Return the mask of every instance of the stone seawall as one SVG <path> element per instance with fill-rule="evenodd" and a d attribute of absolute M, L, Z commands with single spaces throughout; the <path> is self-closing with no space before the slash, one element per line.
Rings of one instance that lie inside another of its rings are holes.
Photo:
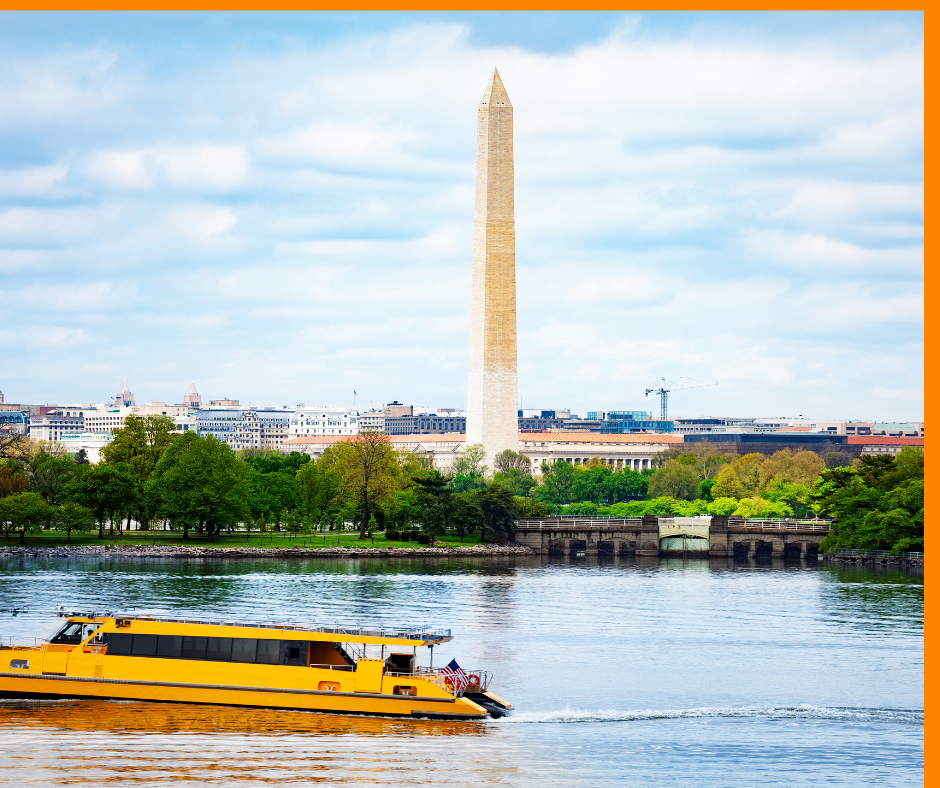
<path fill-rule="evenodd" d="M 822 559 L 827 563 L 842 565 L 862 565 L 924 568 L 924 559 L 898 556 L 852 555 L 837 555 L 825 554 Z"/>
<path fill-rule="evenodd" d="M 113 557 L 169 559 L 203 558 L 383 558 L 423 558 L 482 557 L 516 555 L 532 555 L 533 551 L 523 546 L 478 545 L 455 548 L 429 547 L 407 548 L 358 548 L 332 547 L 315 549 L 311 548 L 271 548 L 187 546 L 105 545 L 80 545 L 53 547 L 16 546 L 0 546 L 0 558 L 17 556 L 39 558 L 68 557 Z"/>

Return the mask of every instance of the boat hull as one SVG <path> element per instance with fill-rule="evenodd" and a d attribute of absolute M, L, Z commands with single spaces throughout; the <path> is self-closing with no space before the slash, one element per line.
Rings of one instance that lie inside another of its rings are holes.
<path fill-rule="evenodd" d="M 294 688 L 237 686 L 69 676 L 0 673 L 0 698 L 85 698 L 205 704 L 245 707 L 302 710 L 321 713 L 354 714 L 401 717 L 426 717 L 440 719 L 482 719 L 489 716 L 488 710 L 467 699 L 392 695 L 358 692 L 334 692 Z"/>

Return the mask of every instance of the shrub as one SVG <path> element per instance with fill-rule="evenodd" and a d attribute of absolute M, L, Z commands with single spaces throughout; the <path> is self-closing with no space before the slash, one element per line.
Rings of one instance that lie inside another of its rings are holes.
<path fill-rule="evenodd" d="M 400 532 L 400 539 L 403 541 L 410 541 L 412 538 L 412 533 L 411 529 L 405 529 Z"/>
<path fill-rule="evenodd" d="M 385 533 L 385 539 L 389 541 L 395 541 L 399 540 L 399 531 L 392 529 L 388 529 Z"/>
<path fill-rule="evenodd" d="M 432 539 L 431 535 L 423 532 L 417 533 L 417 541 L 421 544 L 427 545 L 431 544 Z"/>

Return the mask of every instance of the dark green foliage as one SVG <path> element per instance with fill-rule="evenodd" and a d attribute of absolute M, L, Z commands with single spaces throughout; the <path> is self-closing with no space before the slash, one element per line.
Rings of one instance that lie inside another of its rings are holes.
<path fill-rule="evenodd" d="M 70 493 L 72 498 L 92 511 L 99 526 L 99 538 L 103 538 L 104 522 L 111 519 L 110 529 L 113 535 L 114 518 L 117 514 L 129 511 L 135 506 L 141 493 L 138 480 L 131 468 L 124 461 L 112 465 L 104 463 L 76 466 L 76 471 L 70 485 Z"/>
<path fill-rule="evenodd" d="M 474 496 L 458 496 L 454 502 L 454 507 L 450 519 L 451 524 L 456 530 L 462 542 L 465 534 L 472 534 L 483 527 L 483 514 Z"/>
<path fill-rule="evenodd" d="M 703 480 L 700 484 L 699 498 L 707 502 L 711 502 L 713 499 L 711 492 L 711 490 L 715 483 L 715 478 Z"/>
<path fill-rule="evenodd" d="M 93 530 L 95 523 L 94 513 L 88 508 L 73 502 L 66 502 L 55 509 L 52 518 L 53 526 L 58 530 L 66 532 L 68 542 L 70 540 L 70 536 L 73 531 L 80 534 Z"/>
<path fill-rule="evenodd" d="M 417 533 L 417 541 L 421 544 L 428 545 L 432 543 L 432 537 L 429 533 L 423 532 Z"/>
<path fill-rule="evenodd" d="M 385 533 L 385 539 L 389 541 L 400 541 L 400 535 L 398 531 L 393 529 L 387 529 Z"/>
<path fill-rule="evenodd" d="M 247 513 L 248 486 L 246 481 L 247 467 L 238 458 L 228 445 L 211 436 L 200 437 L 193 433 L 186 433 L 176 440 L 162 456 L 147 484 L 146 494 L 152 508 L 184 529 L 184 539 L 192 528 L 204 527 L 210 540 L 225 527 L 236 523 Z"/>
<path fill-rule="evenodd" d="M 85 465 L 89 464 L 86 450 L 82 447 L 75 455 L 74 460 L 75 465 Z"/>
<path fill-rule="evenodd" d="M 8 538 L 15 533 L 19 533 L 19 543 L 24 544 L 26 533 L 35 533 L 40 531 L 44 525 L 48 524 L 55 510 L 37 492 L 23 492 L 0 499 L 0 527 L 3 531 L 4 537 Z"/>
<path fill-rule="evenodd" d="M 484 529 L 480 537 L 490 536 L 497 540 L 506 540 L 514 531 L 514 526 L 518 513 L 512 491 L 507 488 L 494 484 L 476 494 L 476 501 L 483 515 L 483 523 Z"/>
<path fill-rule="evenodd" d="M 458 494 L 481 489 L 485 489 L 487 485 L 483 476 L 476 472 L 470 472 L 465 474 L 461 473 L 456 474 L 452 482 L 453 489 Z"/>
<path fill-rule="evenodd" d="M 512 490 L 515 495 L 523 497 L 528 496 L 531 490 L 537 483 L 530 473 L 515 467 L 510 467 L 504 472 L 496 472 L 493 482 L 507 487 Z"/>
<path fill-rule="evenodd" d="M 901 551 L 924 551 L 924 463 L 922 450 L 906 446 L 897 457 L 884 456 L 870 457 L 862 455 L 857 469 L 837 468 L 823 471 L 812 493 L 821 514 L 835 518 L 835 528 L 820 545 L 823 549 L 832 551 L 842 548 Z"/>

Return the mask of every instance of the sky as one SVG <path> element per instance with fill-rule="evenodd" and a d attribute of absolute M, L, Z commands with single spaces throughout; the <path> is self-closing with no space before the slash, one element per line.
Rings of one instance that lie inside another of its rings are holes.
<path fill-rule="evenodd" d="M 466 406 L 477 105 L 496 66 L 514 106 L 519 394 L 522 408 L 658 410 L 658 399 L 643 392 L 669 382 L 669 416 L 780 416 L 901 421 L 923 419 L 924 15 L 917 13 L 46 13 L 0 13 L 0 387 L 8 403 L 108 402 L 126 380 L 137 401 L 180 402 L 192 381 L 203 398 L 233 398 L 255 405 L 335 404 L 365 410 L 393 400 L 433 407 Z"/>

